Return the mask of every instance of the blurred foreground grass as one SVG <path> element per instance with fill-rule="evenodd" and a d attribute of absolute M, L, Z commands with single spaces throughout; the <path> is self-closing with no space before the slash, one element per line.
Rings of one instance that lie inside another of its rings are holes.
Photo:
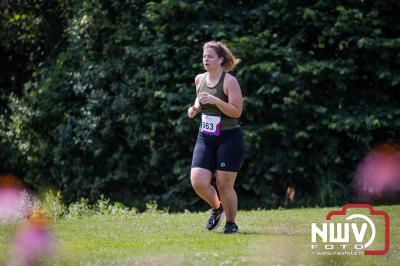
<path fill-rule="evenodd" d="M 323 222 L 328 212 L 339 208 L 315 208 L 280 210 L 239 211 L 237 222 L 240 228 L 240 233 L 233 235 L 225 235 L 221 233 L 223 225 L 215 232 L 208 232 L 203 228 L 208 218 L 208 213 L 183 213 L 173 214 L 153 210 L 143 213 L 134 213 L 123 216 L 115 216 L 108 214 L 94 214 L 86 217 L 76 218 L 67 217 L 55 219 L 51 227 L 57 243 L 57 250 L 55 255 L 47 259 L 45 265 L 311 265 L 400 265 L 400 253 L 399 249 L 400 237 L 400 205 L 393 206 L 379 206 L 374 208 L 389 213 L 391 221 L 391 241 L 390 251 L 384 256 L 317 256 L 312 254 L 310 248 L 310 227 L 312 222 Z M 12 225 L 1 225 L 0 230 L 0 265 L 6 264 L 9 257 L 9 239 L 16 226 Z"/>

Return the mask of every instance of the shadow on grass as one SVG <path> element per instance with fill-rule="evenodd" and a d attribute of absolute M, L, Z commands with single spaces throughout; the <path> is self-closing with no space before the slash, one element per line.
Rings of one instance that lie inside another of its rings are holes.
<path fill-rule="evenodd" d="M 240 230 L 238 233 L 226 234 L 223 232 L 218 232 L 218 234 L 223 235 L 271 235 L 271 236 L 275 234 L 268 232 L 251 231 L 247 230 L 244 230 L 246 231 Z"/>
<path fill-rule="evenodd" d="M 274 237 L 279 236 L 287 236 L 291 237 L 296 236 L 303 236 L 308 234 L 300 233 L 279 233 L 267 231 L 259 231 L 245 230 L 241 230 L 237 233 L 230 234 L 232 235 L 262 235 Z M 229 234 L 225 234 L 222 232 L 218 232 L 218 234 L 223 235 L 229 235 Z"/>

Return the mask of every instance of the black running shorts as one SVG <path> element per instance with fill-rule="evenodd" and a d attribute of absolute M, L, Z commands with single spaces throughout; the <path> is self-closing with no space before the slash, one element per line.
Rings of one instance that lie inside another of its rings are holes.
<path fill-rule="evenodd" d="M 225 130 L 221 131 L 219 136 L 212 136 L 199 132 L 193 153 L 192 163 L 191 167 L 194 168 L 198 167 L 207 169 L 213 172 L 217 170 L 233 172 L 238 172 L 242 163 L 244 155 L 244 148 L 243 135 L 240 127 L 235 129 Z"/>

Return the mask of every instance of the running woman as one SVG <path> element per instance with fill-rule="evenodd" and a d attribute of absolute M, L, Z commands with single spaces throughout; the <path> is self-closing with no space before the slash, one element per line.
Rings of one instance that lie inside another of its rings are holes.
<path fill-rule="evenodd" d="M 191 169 L 191 183 L 197 194 L 211 206 L 211 214 L 206 226 L 207 230 L 215 230 L 220 225 L 222 218 L 226 215 L 226 222 L 223 233 L 236 233 L 239 229 L 235 222 L 237 211 L 237 195 L 234 189 L 235 180 L 243 159 L 244 151 L 244 145 L 242 132 L 238 120 L 242 112 L 243 103 L 241 90 L 237 79 L 229 73 L 240 62 L 222 42 L 211 41 L 204 44 L 203 49 L 203 64 L 206 72 L 195 77 L 196 92 L 195 104 L 187 109 L 188 117 L 192 118 L 201 112 L 201 122 L 193 154 Z M 211 184 L 212 175 L 216 170 L 216 183 L 218 191 Z"/>

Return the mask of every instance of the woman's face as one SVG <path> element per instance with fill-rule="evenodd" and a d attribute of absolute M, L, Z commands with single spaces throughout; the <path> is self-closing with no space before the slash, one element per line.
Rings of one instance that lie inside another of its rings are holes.
<path fill-rule="evenodd" d="M 203 51 L 203 62 L 204 68 L 208 71 L 218 69 L 216 68 L 220 67 L 220 63 L 222 59 L 223 58 L 219 58 L 217 54 L 213 48 L 205 48 Z"/>

